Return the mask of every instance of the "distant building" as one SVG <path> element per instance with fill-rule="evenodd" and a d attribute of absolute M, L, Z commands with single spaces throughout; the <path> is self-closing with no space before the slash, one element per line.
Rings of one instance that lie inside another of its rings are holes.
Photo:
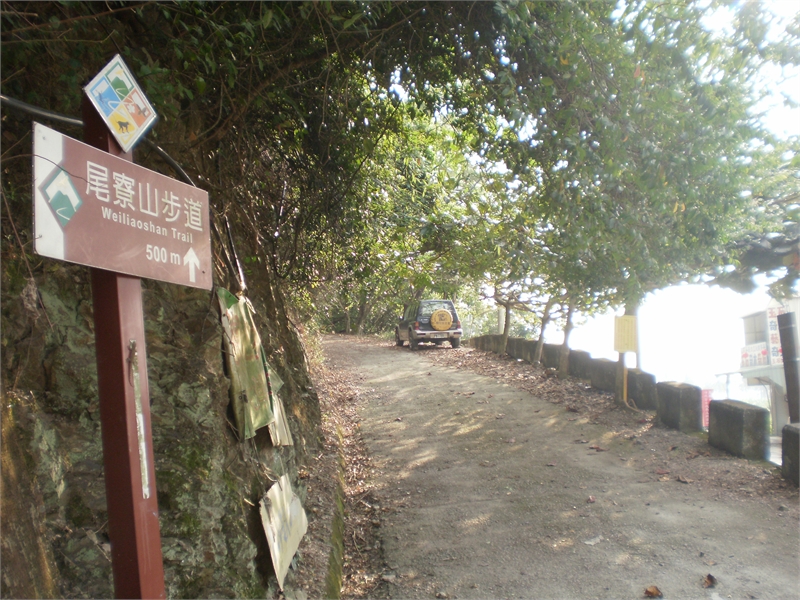
<path fill-rule="evenodd" d="M 789 411 L 786 396 L 786 383 L 783 365 L 783 357 L 777 319 L 778 315 L 791 312 L 795 312 L 795 326 L 800 336 L 800 297 L 780 301 L 772 299 L 766 310 L 743 317 L 743 321 L 746 345 L 742 348 L 741 355 L 740 373 L 750 386 L 764 386 L 769 389 L 771 418 L 773 434 L 778 435 L 785 424 L 789 422 Z"/>

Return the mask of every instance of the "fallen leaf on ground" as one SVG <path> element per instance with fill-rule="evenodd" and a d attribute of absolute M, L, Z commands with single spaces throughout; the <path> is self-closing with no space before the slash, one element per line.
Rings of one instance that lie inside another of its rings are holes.
<path fill-rule="evenodd" d="M 507 444 L 508 443 L 512 444 L 515 443 L 515 438 L 511 438 L 507 440 Z"/>
<path fill-rule="evenodd" d="M 687 478 L 683 476 L 678 476 L 676 480 L 680 482 L 686 484 L 692 483 L 694 480 Z"/>
<path fill-rule="evenodd" d="M 596 498 L 592 495 L 590 495 L 587 500 L 587 503 L 594 503 L 596 502 Z"/>
<path fill-rule="evenodd" d="M 661 469 L 656 469 L 655 472 L 655 474 L 660 475 L 665 475 L 670 473 L 670 471 L 669 470 Z"/>
<path fill-rule="evenodd" d="M 589 446 L 589 449 L 592 449 L 598 452 L 603 452 L 608 450 L 606 449 L 596 445 L 592 445 L 594 446 Z"/>
<path fill-rule="evenodd" d="M 556 463 L 549 463 L 545 466 L 551 467 L 555 467 L 556 465 Z"/>
<path fill-rule="evenodd" d="M 703 587 L 706 588 L 710 588 L 715 586 L 717 582 L 716 578 L 711 574 L 707 574 L 703 579 Z"/>
<path fill-rule="evenodd" d="M 496 419 L 503 419 L 505 415 L 501 413 L 501 414 L 496 415 Z"/>
<path fill-rule="evenodd" d="M 579 412 L 579 409 L 577 407 L 571 406 L 567 406 L 566 409 L 569 412 L 575 412 L 575 413 Z"/>
<path fill-rule="evenodd" d="M 689 460 L 696 458 L 700 456 L 710 456 L 710 453 L 706 451 L 694 451 L 692 452 L 686 456 L 686 459 Z"/>
<path fill-rule="evenodd" d="M 671 446 L 669 450 L 672 451 L 673 451 L 679 447 L 676 445 L 672 446 Z"/>
<path fill-rule="evenodd" d="M 663 598 L 663 595 L 659 588 L 655 586 L 650 586 L 644 591 L 644 596 L 650 598 Z"/>
<path fill-rule="evenodd" d="M 576 440 L 575 439 L 575 443 L 578 443 L 583 444 L 588 443 L 588 440 L 580 439 Z"/>
<path fill-rule="evenodd" d="M 402 420 L 402 418 L 400 417 L 398 417 L 394 420 L 397 422 L 401 422 Z"/>

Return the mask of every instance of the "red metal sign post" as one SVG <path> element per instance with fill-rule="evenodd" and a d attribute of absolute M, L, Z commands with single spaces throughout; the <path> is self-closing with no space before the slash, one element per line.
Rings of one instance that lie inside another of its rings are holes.
<path fill-rule="evenodd" d="M 137 277 L 91 268 L 105 479 L 115 592 L 116 598 L 165 598 L 164 578 L 155 480 L 141 287 L 141 280 Z M 84 96 L 83 111 L 85 143 L 132 162 L 132 154 L 123 152 L 90 102 Z"/>

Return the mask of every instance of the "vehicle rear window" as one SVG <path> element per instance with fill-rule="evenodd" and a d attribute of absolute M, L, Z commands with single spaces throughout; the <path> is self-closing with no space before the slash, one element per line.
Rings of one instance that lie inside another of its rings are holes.
<path fill-rule="evenodd" d="M 429 316 L 433 314 L 436 310 L 443 309 L 453 313 L 452 303 L 448 301 L 442 301 L 440 302 L 427 302 L 421 305 L 419 313 L 420 316 Z"/>

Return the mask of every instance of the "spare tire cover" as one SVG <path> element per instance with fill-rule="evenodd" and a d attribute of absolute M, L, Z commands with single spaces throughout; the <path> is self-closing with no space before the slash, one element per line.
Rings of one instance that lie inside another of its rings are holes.
<path fill-rule="evenodd" d="M 453 322 L 453 318 L 450 312 L 444 309 L 438 309 L 432 313 L 430 322 L 433 328 L 438 331 L 443 331 L 449 329 Z"/>

